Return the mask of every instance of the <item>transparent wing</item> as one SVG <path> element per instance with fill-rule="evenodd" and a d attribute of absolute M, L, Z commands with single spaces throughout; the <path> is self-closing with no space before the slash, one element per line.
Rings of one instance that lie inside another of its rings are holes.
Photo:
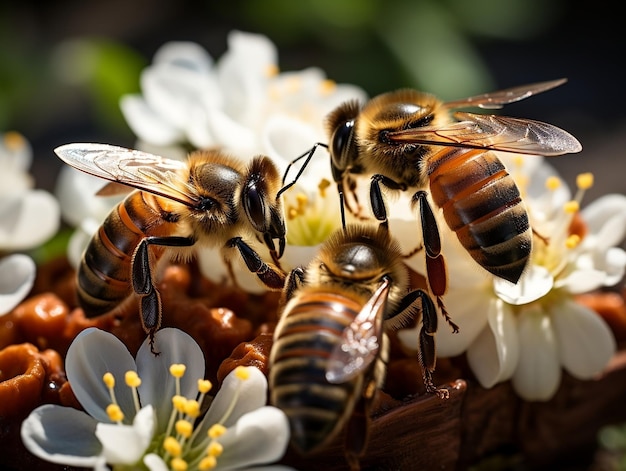
<path fill-rule="evenodd" d="M 565 83 L 567 79 L 559 79 L 555 80 L 524 85 L 465 98 L 448 102 L 442 105 L 450 109 L 468 107 L 472 106 L 487 109 L 500 109 L 504 105 L 525 99 L 533 95 L 552 89 Z"/>
<path fill-rule="evenodd" d="M 333 350 L 327 364 L 326 375 L 327 381 L 336 384 L 348 381 L 360 374 L 377 358 L 381 342 L 383 313 L 390 287 L 390 280 L 385 280 L 364 306 L 349 326 L 344 330 L 341 341 Z"/>
<path fill-rule="evenodd" d="M 461 120 L 442 127 L 432 127 L 412 128 L 398 131 L 388 132 L 384 138 L 394 142 L 485 149 L 508 152 L 549 156 L 553 156 L 578 152 L 583 149 L 578 140 L 566 131 L 547 123 L 527 119 L 507 117 L 494 115 L 485 115 L 463 112 L 455 112 L 454 117 Z"/>
<path fill-rule="evenodd" d="M 86 173 L 117 183 L 125 185 L 171 199 L 175 200 L 187 205 L 193 205 L 196 200 L 195 194 L 182 177 L 187 166 L 185 162 L 169 159 L 140 151 L 106 144 L 86 143 L 74 143 L 61 146 L 55 149 L 55 153 L 67 164 Z"/>

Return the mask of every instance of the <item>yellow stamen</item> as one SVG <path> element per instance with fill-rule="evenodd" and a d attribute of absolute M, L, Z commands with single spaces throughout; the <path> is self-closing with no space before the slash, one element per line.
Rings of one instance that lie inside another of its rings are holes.
<path fill-rule="evenodd" d="M 322 179 L 319 184 L 318 187 L 321 197 L 324 198 L 326 197 L 326 191 L 331 184 L 331 182 L 327 179 Z"/>
<path fill-rule="evenodd" d="M 185 403 L 184 410 L 185 414 L 192 418 L 197 418 L 200 414 L 200 405 L 197 401 L 193 400 L 189 400 Z"/>
<path fill-rule="evenodd" d="M 186 420 L 178 420 L 175 425 L 175 429 L 177 433 L 178 433 L 185 438 L 189 438 L 191 435 L 193 431 L 193 424 L 190 422 Z"/>
<path fill-rule="evenodd" d="M 588 172 L 586 173 L 582 173 L 577 176 L 576 181 L 577 187 L 582 190 L 586 190 L 592 187 L 594 182 L 594 177 L 593 173 Z"/>
<path fill-rule="evenodd" d="M 292 220 L 298 217 L 299 213 L 297 209 L 295 207 L 291 206 L 288 208 L 287 215 L 289 220 Z"/>
<path fill-rule="evenodd" d="M 198 466 L 199 470 L 204 471 L 210 470 L 215 468 L 217 464 L 217 459 L 213 456 L 207 456 L 201 460 Z"/>
<path fill-rule="evenodd" d="M 234 371 L 237 378 L 241 380 L 245 380 L 249 379 L 250 375 L 249 371 L 246 367 L 242 366 L 237 366 Z"/>
<path fill-rule="evenodd" d="M 573 214 L 577 212 L 580 208 L 579 202 L 575 200 L 571 200 L 564 204 L 564 211 L 569 214 Z"/>
<path fill-rule="evenodd" d="M 301 213 L 303 213 L 306 206 L 308 202 L 308 198 L 305 194 L 301 193 L 300 193 L 296 195 L 296 199 L 298 211 Z"/>
<path fill-rule="evenodd" d="M 336 82 L 330 79 L 325 79 L 327 80 L 322 81 L 320 85 L 320 93 L 323 95 L 329 95 L 335 91 L 337 86 L 336 87 Z"/>
<path fill-rule="evenodd" d="M 132 388 L 136 388 L 140 386 L 141 384 L 141 380 L 138 375 L 137 372 L 130 370 L 132 371 L 127 371 L 125 375 L 125 379 L 126 385 Z"/>
<path fill-rule="evenodd" d="M 280 70 L 279 71 L 279 67 L 275 64 L 269 64 L 266 68 L 265 73 L 266 77 L 270 78 L 278 75 Z"/>
<path fill-rule="evenodd" d="M 219 438 L 221 436 L 225 433 L 227 429 L 223 425 L 219 424 L 214 424 L 208 431 L 208 436 L 213 439 Z"/>
<path fill-rule="evenodd" d="M 179 412 L 184 413 L 185 407 L 187 400 L 184 396 L 176 395 L 172 397 L 172 403 L 175 410 Z"/>
<path fill-rule="evenodd" d="M 581 237 L 577 234 L 572 234 L 566 238 L 565 244 L 568 249 L 572 249 L 576 247 L 580 244 L 581 240 Z"/>
<path fill-rule="evenodd" d="M 106 412 L 108 416 L 111 421 L 119 423 L 124 419 L 124 415 L 120 407 L 116 404 L 109 404 L 106 409 Z"/>
<path fill-rule="evenodd" d="M 163 442 L 163 449 L 173 457 L 177 457 L 181 455 L 182 451 L 182 447 L 179 441 L 177 441 L 173 436 L 167 436 Z"/>
<path fill-rule="evenodd" d="M 547 189 L 554 191 L 554 190 L 558 189 L 561 185 L 561 181 L 558 177 L 554 176 L 550 176 L 552 177 L 547 178 L 545 184 Z"/>
<path fill-rule="evenodd" d="M 4 134 L 3 139 L 4 144 L 6 148 L 12 151 L 17 150 L 21 148 L 25 145 L 25 139 L 21 133 L 14 131 L 9 131 Z"/>
<path fill-rule="evenodd" d="M 186 471 L 188 468 L 188 464 L 184 459 L 178 457 L 174 458 L 170 461 L 170 466 L 173 471 Z"/>
<path fill-rule="evenodd" d="M 106 387 L 110 389 L 114 388 L 115 384 L 115 379 L 113 375 L 109 372 L 108 372 L 103 375 L 103 382 L 105 383 Z"/>
<path fill-rule="evenodd" d="M 205 380 L 201 379 L 199 380 L 198 381 L 198 389 L 200 393 L 204 394 L 208 393 L 211 389 L 212 388 L 212 384 L 209 380 Z"/>
<path fill-rule="evenodd" d="M 223 445 L 216 441 L 212 441 L 208 446 L 206 451 L 207 455 L 212 456 L 219 457 L 223 452 Z"/>
<path fill-rule="evenodd" d="M 170 366 L 170 370 L 169 370 L 171 375 L 176 378 L 180 378 L 184 375 L 186 370 L 186 366 L 183 364 L 173 364 Z"/>

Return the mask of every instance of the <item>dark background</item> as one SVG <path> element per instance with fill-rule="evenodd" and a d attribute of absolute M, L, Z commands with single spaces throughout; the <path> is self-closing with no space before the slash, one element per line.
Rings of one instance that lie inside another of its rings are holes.
<path fill-rule="evenodd" d="M 38 2 L 26 0 L 0 5 L 0 131 L 14 129 L 24 134 L 33 146 L 36 158 L 32 169 L 39 187 L 52 189 L 61 164 L 51 150 L 58 145 L 78 141 L 106 142 L 133 147 L 134 138 L 116 106 L 120 94 L 137 91 L 139 73 L 162 43 L 171 40 L 193 40 L 204 46 L 216 59 L 225 51 L 227 31 L 237 29 L 265 34 L 278 45 L 280 70 L 295 70 L 318 65 L 335 81 L 358 84 L 372 96 L 383 91 L 404 86 L 420 88 L 451 99 L 531 82 L 568 77 L 567 85 L 505 108 L 506 114 L 543 120 L 572 132 L 583 144 L 582 154 L 556 158 L 551 161 L 572 184 L 575 173 L 593 170 L 597 182 L 587 201 L 606 192 L 624 192 L 626 129 L 624 78 L 624 21 L 610 2 L 568 2 L 564 0 L 426 0 L 422 1 L 382 0 L 257 0 L 221 2 L 181 0 L 115 0 Z M 92 48 L 91 56 L 67 55 L 67 40 L 80 40 Z"/>

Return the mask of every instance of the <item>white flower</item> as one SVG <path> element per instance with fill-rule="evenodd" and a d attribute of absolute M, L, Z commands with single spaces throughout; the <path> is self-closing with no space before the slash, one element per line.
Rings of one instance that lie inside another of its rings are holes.
<path fill-rule="evenodd" d="M 69 348 L 66 358 L 66 372 L 73 391 L 86 412 L 55 405 L 43 405 L 34 410 L 22 424 L 21 434 L 23 442 L 29 451 L 42 459 L 58 464 L 105 469 L 105 465 L 119 465 L 124 469 L 149 469 L 153 471 L 173 468 L 184 461 L 190 470 L 204 469 L 207 464 L 215 465 L 212 469 L 241 469 L 250 465 L 268 463 L 280 459 L 284 453 L 289 439 L 288 422 L 283 413 L 274 407 L 266 406 L 267 383 L 263 374 L 254 367 L 240 367 L 227 376 L 205 415 L 199 420 L 202 402 L 211 385 L 204 379 L 204 357 L 198 345 L 184 331 L 168 328 L 158 331 L 154 339 L 161 355 L 152 354 L 148 340 L 140 348 L 135 361 L 122 343 L 112 334 L 91 327 L 80 333 Z M 124 378 L 123 385 L 115 381 Z"/>
<path fill-rule="evenodd" d="M 33 260 L 26 255 L 20 254 L 13 254 L 0 259 L 0 316 L 7 314 L 25 298 L 30 291 L 34 283 L 36 272 L 36 266 Z"/>
<path fill-rule="evenodd" d="M 569 192 L 550 167 L 543 163 L 539 167 L 530 168 L 531 175 L 516 175 L 521 187 L 529 190 L 525 198 L 532 228 L 535 232 L 534 247 L 529 266 L 516 285 L 492 276 L 477 267 L 453 236 L 444 238 L 444 247 L 449 273 L 449 288 L 444 300 L 447 310 L 461 329 L 455 335 L 444 325 L 440 326 L 437 336 L 438 356 L 443 357 L 457 356 L 466 351 L 470 367 L 483 387 L 489 388 L 500 382 L 511 379 L 515 390 L 523 399 L 540 401 L 551 399 L 560 384 L 562 368 L 576 378 L 591 379 L 605 368 L 616 349 L 616 342 L 610 329 L 598 314 L 575 302 L 574 295 L 617 283 L 624 276 L 626 253 L 617 246 L 626 236 L 626 195 L 607 195 L 578 212 L 584 190 L 592 184 L 592 176 L 588 174 L 579 175 L 578 182 L 579 189 L 574 199 L 570 199 Z M 400 331 L 401 341 L 411 348 L 415 348 L 416 334 L 412 330 Z M 588 232 L 581 231 L 582 224 L 576 224 L 579 214 Z M 536 179 L 547 182 L 540 192 Z"/>
<path fill-rule="evenodd" d="M 32 150 L 27 140 L 20 134 L 16 132 L 6 132 L 0 141 L 0 201 L 0 250 L 7 251 L 23 250 L 33 248 L 47 241 L 58 231 L 60 220 L 58 204 L 54 197 L 44 190 L 33 189 L 34 181 L 28 172 L 32 159 Z"/>

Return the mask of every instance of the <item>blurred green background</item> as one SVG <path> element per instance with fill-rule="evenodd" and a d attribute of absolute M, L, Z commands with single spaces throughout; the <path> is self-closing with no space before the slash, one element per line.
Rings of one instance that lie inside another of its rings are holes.
<path fill-rule="evenodd" d="M 61 164 L 51 150 L 58 145 L 78 141 L 93 141 L 132 146 L 135 141 L 118 108 L 119 95 L 138 90 L 138 76 L 160 46 L 168 40 L 190 40 L 200 43 L 216 58 L 225 51 L 227 31 L 237 29 L 265 34 L 278 45 L 280 70 L 296 70 L 311 66 L 321 66 L 333 80 L 358 84 L 371 95 L 407 85 L 451 99 L 532 82 L 567 77 L 569 83 L 548 93 L 506 107 L 506 114 L 543 120 L 565 128 L 581 139 L 584 149 L 582 154 L 554 159 L 552 163 L 573 183 L 575 173 L 593 170 L 598 182 L 589 199 L 607 192 L 624 192 L 626 134 L 625 97 L 623 81 L 624 40 L 620 15 L 602 2 L 570 2 L 563 0 L 275 0 L 194 1 L 186 0 L 113 0 L 36 2 L 28 0 L 0 4 L 0 130 L 18 130 L 30 140 L 35 152 L 34 172 L 38 187 L 52 189 Z"/>

